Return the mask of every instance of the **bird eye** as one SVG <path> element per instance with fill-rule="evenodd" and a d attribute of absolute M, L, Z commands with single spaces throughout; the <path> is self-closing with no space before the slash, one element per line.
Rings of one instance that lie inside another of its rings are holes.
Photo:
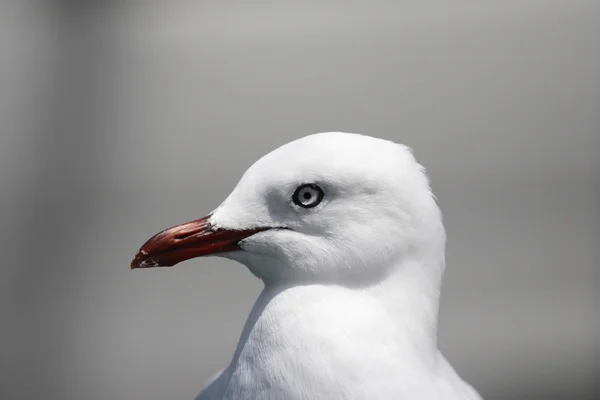
<path fill-rule="evenodd" d="M 293 202 L 297 205 L 304 208 L 311 208 L 317 206 L 322 200 L 324 196 L 324 192 L 321 188 L 314 184 L 303 184 L 296 189 L 292 197 Z"/>

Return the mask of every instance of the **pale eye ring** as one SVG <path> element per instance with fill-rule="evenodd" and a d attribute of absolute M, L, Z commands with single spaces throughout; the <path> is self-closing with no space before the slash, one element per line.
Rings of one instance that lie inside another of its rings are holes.
<path fill-rule="evenodd" d="M 322 200 L 324 196 L 323 190 L 318 186 L 314 184 L 301 184 L 295 191 L 292 197 L 292 201 L 297 205 L 303 208 L 311 208 L 317 206 Z"/>

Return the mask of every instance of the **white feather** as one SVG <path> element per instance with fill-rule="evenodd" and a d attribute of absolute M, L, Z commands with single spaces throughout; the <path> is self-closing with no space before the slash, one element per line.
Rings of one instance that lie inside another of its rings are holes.
<path fill-rule="evenodd" d="M 266 284 L 249 316 L 231 364 L 198 396 L 198 400 L 269 399 L 412 399 L 480 399 L 479 395 L 457 375 L 438 350 L 436 337 L 439 294 L 445 263 L 445 234 L 439 209 L 431 192 L 424 168 L 416 162 L 411 150 L 402 145 L 362 135 L 342 133 L 323 133 L 308 136 L 283 146 L 266 155 L 249 168 L 229 197 L 213 213 L 211 223 L 222 229 L 246 229 L 256 227 L 284 227 L 290 229 L 272 229 L 251 236 L 240 243 L 244 251 L 222 254 L 245 265 Z M 325 193 L 322 203 L 310 210 L 295 206 L 291 200 L 294 190 L 303 183 L 316 183 Z"/>

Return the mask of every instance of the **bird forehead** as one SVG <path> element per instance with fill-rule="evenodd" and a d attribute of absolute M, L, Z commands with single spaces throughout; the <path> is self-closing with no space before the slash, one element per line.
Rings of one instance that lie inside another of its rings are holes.
<path fill-rule="evenodd" d="M 377 179 L 378 173 L 390 170 L 385 167 L 397 162 L 402 153 L 398 151 L 400 145 L 387 141 L 354 134 L 329 133 L 311 135 L 279 147 L 258 160 L 248 171 L 247 175 L 257 182 L 270 183 L 279 185 L 283 183 L 311 180 L 349 180 L 353 177 L 369 176 L 373 179 Z"/>
<path fill-rule="evenodd" d="M 394 143 L 386 140 L 361 135 L 337 132 L 329 132 L 309 135 L 284 145 L 268 154 L 267 158 L 273 157 L 274 158 L 281 157 L 287 160 L 291 160 L 305 158 L 312 161 L 316 159 L 333 164 L 351 160 L 357 158 L 382 155 L 388 154 L 398 146 Z"/>
<path fill-rule="evenodd" d="M 390 193 L 397 189 L 406 176 L 412 175 L 412 171 L 419 173 L 416 162 L 409 149 L 405 146 L 388 141 L 355 134 L 335 133 L 321 133 L 307 136 L 282 146 L 265 155 L 249 168 L 238 183 L 228 202 L 259 205 L 264 206 L 269 199 L 289 198 L 299 185 L 307 183 L 315 183 L 329 193 L 335 192 L 342 196 L 354 193 Z"/>
<path fill-rule="evenodd" d="M 260 192 L 274 191 L 287 191 L 292 190 L 300 184 L 311 183 L 333 186 L 361 185 L 366 181 L 374 183 L 384 177 L 367 163 L 353 162 L 348 162 L 346 157 L 338 157 L 334 155 L 320 159 L 313 155 L 306 158 L 281 157 L 273 163 L 269 160 L 263 160 L 248 170 L 247 174 L 242 180 L 241 184 L 246 187 L 250 187 Z"/>

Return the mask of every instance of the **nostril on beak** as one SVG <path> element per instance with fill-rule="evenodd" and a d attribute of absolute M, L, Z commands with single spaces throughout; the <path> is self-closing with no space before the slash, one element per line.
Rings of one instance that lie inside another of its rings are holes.
<path fill-rule="evenodd" d="M 178 241 L 183 240 L 193 235 L 195 233 L 193 232 L 181 232 L 183 233 L 176 234 L 174 237 L 175 240 Z"/>
<path fill-rule="evenodd" d="M 172 236 L 174 241 L 182 241 L 196 236 L 205 234 L 208 232 L 213 232 L 212 227 L 208 224 L 200 227 L 195 227 L 191 229 L 185 229 L 180 231 L 176 233 Z"/>

